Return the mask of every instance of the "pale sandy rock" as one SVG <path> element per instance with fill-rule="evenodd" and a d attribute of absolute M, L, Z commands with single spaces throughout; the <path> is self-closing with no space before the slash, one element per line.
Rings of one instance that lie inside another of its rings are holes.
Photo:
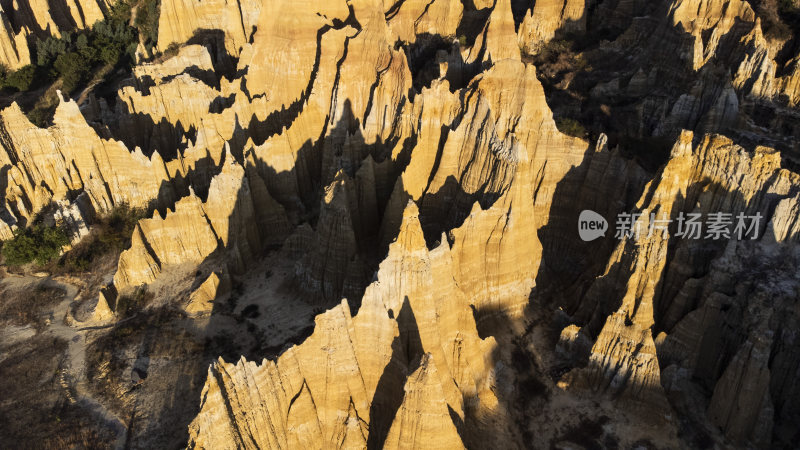
<path fill-rule="evenodd" d="M 92 206 L 87 194 L 83 192 L 71 202 L 65 199 L 56 201 L 56 210 L 53 214 L 53 218 L 56 224 L 66 227 L 70 235 L 70 240 L 73 245 L 89 234 L 89 227 L 93 215 Z"/>
<path fill-rule="evenodd" d="M 406 209 L 398 238 L 390 247 L 389 257 L 381 264 L 377 280 L 367 289 L 357 316 L 351 319 L 346 302 L 317 318 L 314 334 L 302 344 L 287 351 L 275 363 L 265 361 L 260 367 L 244 360 L 235 365 L 218 363 L 210 371 L 201 412 L 190 427 L 190 445 L 202 447 L 237 445 L 247 447 L 271 445 L 337 446 L 376 439 L 379 446 L 388 435 L 387 445 L 403 445 L 400 436 L 413 436 L 437 430 L 447 433 L 433 441 L 444 445 L 460 442 L 448 406 L 464 419 L 464 397 L 497 413 L 497 400 L 492 392 L 490 378 L 486 378 L 486 356 L 494 346 L 492 339 L 479 340 L 471 310 L 449 274 L 450 257 L 447 242 L 430 252 L 426 248 L 415 205 L 411 202 Z M 429 353 L 423 370 L 416 372 L 406 382 L 405 368 L 425 354 Z M 399 419 L 421 409 L 425 423 Z M 248 411 L 246 423 L 234 418 L 244 410 Z M 248 427 L 246 442 L 236 430 Z M 386 413 L 398 408 L 392 424 Z M 402 384 L 408 385 L 404 395 Z M 376 396 L 380 384 L 381 397 Z"/>
<path fill-rule="evenodd" d="M 250 190 L 257 228 L 259 232 L 262 245 L 268 247 L 280 245 L 290 232 L 291 228 L 286 212 L 285 208 L 272 197 L 263 180 L 256 170 L 252 165 L 248 165 L 246 170 L 247 174 L 247 180 Z"/>
<path fill-rule="evenodd" d="M 571 325 L 564 328 L 560 334 L 556 349 L 562 356 L 579 360 L 582 355 L 587 355 L 591 347 L 591 343 L 589 339 L 585 334 L 581 332 L 581 328 L 576 325 Z"/>
<path fill-rule="evenodd" d="M 763 387 L 769 378 L 769 371 L 762 362 L 747 370 L 748 362 L 739 357 L 732 363 L 720 354 L 714 337 L 727 305 L 737 302 L 748 303 L 743 290 L 735 289 L 737 300 L 714 290 L 733 284 L 747 272 L 744 268 L 775 254 L 775 249 L 748 255 L 746 240 L 739 244 L 735 239 L 714 244 L 688 238 L 680 239 L 658 229 L 650 234 L 651 214 L 676 218 L 679 212 L 709 213 L 723 211 L 735 217 L 739 213 L 763 216 L 759 230 L 766 228 L 771 214 L 778 230 L 790 230 L 793 196 L 789 197 L 798 177 L 780 167 L 780 155 L 768 149 L 758 147 L 752 155 L 722 136 L 707 135 L 695 142 L 691 133 L 684 132 L 672 150 L 671 159 L 645 191 L 637 206 L 642 215 L 637 221 L 641 234 L 622 240 L 614 252 L 604 274 L 589 291 L 584 301 L 600 301 L 600 296 L 619 295 L 622 303 L 605 322 L 592 348 L 588 366 L 567 377 L 565 381 L 575 386 L 588 386 L 600 392 L 617 396 L 661 414 L 670 414 L 660 379 L 659 360 L 678 361 L 704 382 L 716 387 L 709 416 L 734 441 L 764 442 L 771 429 L 772 406 L 770 396 L 764 397 Z M 690 258 L 710 258 L 708 245 L 715 245 L 716 259 L 711 273 L 704 279 L 692 278 Z M 751 397 L 731 394 L 731 384 L 753 386 Z M 793 292 L 792 286 L 786 285 L 769 292 L 778 301 Z M 745 413 L 723 405 L 723 399 L 741 399 Z M 671 331 L 653 339 L 654 326 Z M 762 324 L 765 314 L 754 312 L 751 319 Z M 726 363 L 731 365 L 731 375 L 721 375 Z M 756 333 L 770 335 L 764 324 Z M 735 234 L 733 220 L 729 232 Z M 753 300 L 754 308 L 762 303 Z"/>
<path fill-rule="evenodd" d="M 473 3 L 476 9 L 478 10 L 482 10 L 487 8 L 491 8 L 494 4 L 494 0 L 474 0 Z"/>
<path fill-rule="evenodd" d="M 455 37 L 457 29 L 462 17 L 463 5 L 459 2 L 454 2 L 446 0 L 436 0 L 432 2 L 420 0 L 400 2 L 396 9 L 388 11 L 387 18 L 390 29 L 400 40 L 411 43 L 415 42 L 418 36 L 425 34 L 430 35 L 437 35 L 445 37 Z"/>
<path fill-rule="evenodd" d="M 695 71 L 713 57 L 723 36 L 729 33 L 738 20 L 750 22 L 755 22 L 756 18 L 755 13 L 748 2 L 741 0 L 728 1 L 714 0 L 675 0 L 670 6 L 669 15 L 674 26 L 679 26 L 695 38 L 695 49 L 693 67 Z M 709 32 L 704 39 L 702 33 Z"/>
<path fill-rule="evenodd" d="M 670 6 L 670 17 L 674 25 L 680 24 L 689 34 L 717 27 L 720 33 L 726 33 L 734 24 L 737 19 L 754 22 L 756 18 L 755 13 L 748 2 L 740 0 L 727 1 L 715 0 L 674 0 Z"/>
<path fill-rule="evenodd" d="M 506 59 L 520 60 L 521 57 L 510 0 L 497 0 L 483 30 L 479 35 L 472 48 L 464 50 L 464 60 L 470 63 L 477 62 L 489 62 L 494 63 Z"/>
<path fill-rule="evenodd" d="M 201 448 L 316 447 L 339 447 L 354 440 L 363 444 L 371 418 L 369 404 L 383 369 L 391 359 L 391 342 L 397 335 L 397 326 L 384 312 L 369 313 L 382 305 L 378 303 L 364 303 L 361 308 L 366 318 L 351 318 L 347 302 L 317 317 L 314 334 L 300 347 L 291 348 L 275 362 L 265 360 L 261 365 L 243 360 L 234 365 L 220 361 L 210 368 L 200 413 L 190 426 L 190 446 Z M 244 422 L 228 411 L 247 412 Z M 374 371 L 361 366 L 374 361 L 378 370 Z"/>
<path fill-rule="evenodd" d="M 465 448 L 448 411 L 447 404 L 444 402 L 442 388 L 433 358 L 430 354 L 425 354 L 420 362 L 420 366 L 409 377 L 406 383 L 404 399 L 397 413 L 384 445 L 385 449 L 414 449 L 419 448 L 442 449 L 450 449 Z"/>
<path fill-rule="evenodd" d="M 0 11 L 0 61 L 4 64 L 11 70 L 15 70 L 31 63 L 31 56 L 27 40 L 28 30 L 23 28 L 16 34 L 6 11 Z"/>
<path fill-rule="evenodd" d="M 591 350 L 588 367 L 586 371 L 587 381 L 596 391 L 631 403 L 644 413 L 651 414 L 655 420 L 667 420 L 671 410 L 662 387 L 656 349 L 650 329 L 631 324 L 625 312 L 616 312 L 609 318 Z"/>
<path fill-rule="evenodd" d="M 767 228 L 765 236 L 765 240 L 775 240 L 776 242 L 797 241 L 800 236 L 800 195 L 794 197 L 781 200 L 776 208 L 773 216 Z"/>
<path fill-rule="evenodd" d="M 206 314 L 212 312 L 214 305 L 214 301 L 226 288 L 226 280 L 221 278 L 216 272 L 212 272 L 200 286 L 192 292 L 189 298 L 189 303 L 185 306 L 185 310 L 189 313 L 194 314 Z"/>
<path fill-rule="evenodd" d="M 262 9 L 262 2 L 254 0 L 163 0 L 160 4 L 160 12 L 158 28 L 158 50 L 164 53 L 172 44 L 182 44 L 203 30 L 221 30 L 224 35 L 224 45 L 229 54 L 236 56 L 251 37 L 258 22 L 258 18 Z"/>
<path fill-rule="evenodd" d="M 199 264 L 218 247 L 218 238 L 205 216 L 201 200 L 193 194 L 178 201 L 173 211 L 168 210 L 163 218 L 157 215 L 152 218 L 141 220 L 137 225 L 132 238 L 131 248 L 123 252 L 120 256 L 117 272 L 114 277 L 114 284 L 120 293 L 126 289 L 155 281 L 165 265 Z"/>
<path fill-rule="evenodd" d="M 251 268 L 265 248 L 283 246 L 280 254 L 301 262 L 295 267 L 302 288 L 334 308 L 318 316 L 312 336 L 269 362 L 216 362 L 209 370 L 198 414 L 190 426 L 190 448 L 479 447 L 489 435 L 497 447 L 521 446 L 510 390 L 515 373 L 502 356 L 504 335 L 526 335 L 528 308 L 556 298 L 564 319 L 554 330 L 555 353 L 576 367 L 559 384 L 570 389 L 586 388 L 662 425 L 663 433 L 677 436 L 673 412 L 689 402 L 673 400 L 695 382 L 713 394 L 699 419 L 716 425 L 736 444 L 767 445 L 777 411 L 792 411 L 797 356 L 790 336 L 776 333 L 768 343 L 753 340 L 776 329 L 754 321 L 765 317 L 791 325 L 791 307 L 773 316 L 764 313 L 770 300 L 788 306 L 798 291 L 790 273 L 798 234 L 798 177 L 781 167 L 781 154 L 761 147 L 749 152 L 722 136 L 681 134 L 667 163 L 654 177 L 610 148 L 604 135 L 595 145 L 559 133 L 533 65 L 520 62 L 519 44 L 541 45 L 561 30 L 584 29 L 584 1 L 538 1 L 515 33 L 510 0 L 473 2 L 487 20 L 473 47 L 442 49 L 433 62 L 429 86 L 415 93 L 414 57 L 395 44 L 417 42 L 426 32 L 451 39 L 465 11 L 461 2 L 320 2 L 187 0 L 162 2 L 160 46 L 185 42 L 199 28 L 222 29 L 228 52 L 240 56 L 236 80 L 197 80 L 215 66 L 206 47 L 185 45 L 173 59 L 135 69 L 138 81 L 119 92 L 120 124 L 145 151 L 98 138 L 72 102 L 63 102 L 50 129 L 33 128 L 16 105 L 4 110 L 0 162 L 4 168 L 0 237 L 48 205 L 81 190 L 99 212 L 120 204 L 175 206 L 136 225 L 131 248 L 122 253 L 114 283 L 121 291 L 143 284 L 172 283 L 173 268 L 192 276 L 199 264 L 219 256 L 235 272 Z M 673 104 L 665 103 L 662 136 L 681 128 L 717 130 L 740 124 L 740 110 L 753 100 L 794 99 L 797 62 L 776 79 L 774 53 L 746 2 L 675 1 L 649 41 L 658 56 L 687 50 L 686 69 L 697 70 L 697 83 Z M 763 214 L 764 241 L 706 246 L 657 234 L 589 247 L 574 240 L 574 218 L 585 207 L 610 218 L 623 207 L 636 207 L 643 230 L 651 224 L 650 214 L 725 211 Z M 595 97 L 613 96 L 628 79 L 626 93 L 636 96 L 659 88 L 660 70 L 642 66 L 595 88 Z M 632 19 L 645 11 L 641 2 L 607 1 L 596 8 L 613 12 L 604 24 L 639 24 L 612 45 L 637 39 L 637 30 L 663 19 Z M 191 295 L 187 311 L 209 313 L 224 281 L 214 272 Z M 551 293 L 553 272 L 572 276 L 566 289 Z M 191 185 L 208 196 L 204 203 L 193 193 L 174 203 L 174 192 L 187 192 Z M 714 66 L 722 57 L 731 69 L 727 83 Z M 755 296 L 747 277 L 770 279 Z M 97 316 L 111 320 L 99 301 Z M 785 255 L 780 265 L 766 250 Z M 481 339 L 477 329 L 500 337 Z M 361 305 L 354 317 L 349 305 Z"/>
<path fill-rule="evenodd" d="M 31 123 L 15 103 L 0 112 L 6 137 L 0 147 L 0 162 L 10 166 L 5 175 L 4 198 L 10 215 L 17 220 L 30 218 L 51 202 L 66 198 L 69 192 L 86 192 L 95 211 L 101 213 L 109 211 L 116 205 L 125 203 L 134 207 L 144 207 L 155 201 L 169 201 L 173 195 L 170 189 L 164 189 L 164 184 L 169 178 L 165 164 L 157 152 L 148 158 L 137 149 L 131 152 L 120 142 L 103 139 L 88 125 L 73 101 L 62 101 L 56 109 L 53 126 L 42 130 Z"/>
<path fill-rule="evenodd" d="M 800 103 L 800 56 L 799 56 L 786 63 L 786 67 L 790 68 L 787 75 L 778 78 L 779 86 L 779 92 L 787 97 L 789 105 L 795 107 Z"/>
<path fill-rule="evenodd" d="M 326 2 L 275 0 L 268 0 L 262 7 L 262 12 L 257 23 L 257 30 L 253 38 L 253 45 L 250 52 L 251 60 L 239 62 L 248 65 L 248 89 L 252 95 L 266 93 L 270 104 L 276 106 L 269 110 L 278 110 L 289 107 L 304 95 L 307 88 L 313 81 L 311 76 L 316 65 L 333 62 L 317 55 L 317 35 L 318 31 L 332 25 L 334 20 L 345 21 L 349 14 L 346 2 L 342 0 Z M 338 58 L 334 56 L 327 56 L 335 59 L 341 58 L 341 53 Z"/>
<path fill-rule="evenodd" d="M 104 18 L 104 12 L 109 6 L 107 0 L 65 0 L 57 2 L 50 2 L 46 0 L 32 0 L 7 2 L 8 8 L 0 8 L 0 61 L 10 69 L 14 70 L 31 63 L 32 53 L 34 49 L 29 46 L 29 38 L 35 36 L 42 39 L 48 36 L 59 36 L 65 32 L 88 28 Z"/>
<path fill-rule="evenodd" d="M 766 447 L 771 440 L 774 410 L 769 393 L 770 377 L 769 366 L 771 335 L 753 337 L 754 342 L 749 340 L 744 344 L 726 369 L 716 386 L 709 405 L 709 417 L 716 424 L 721 427 L 727 436 L 735 442 L 750 441 L 760 447 Z"/>
<path fill-rule="evenodd" d="M 98 296 L 98 299 L 90 318 L 90 321 L 95 322 L 99 322 L 101 323 L 110 321 L 114 319 L 114 314 L 111 310 L 108 302 L 104 293 L 101 291 Z"/>
<path fill-rule="evenodd" d="M 734 86 L 741 90 L 746 90 L 746 93 L 756 97 L 769 98 L 775 96 L 778 82 L 775 78 L 777 66 L 773 59 L 761 30 L 760 20 L 758 20 L 750 33 L 741 38 L 736 57 L 742 60 L 738 65 L 733 81 Z"/>
<path fill-rule="evenodd" d="M 156 84 L 160 84 L 164 78 L 173 77 L 182 73 L 189 69 L 200 72 L 207 71 L 213 72 L 214 68 L 211 56 L 205 46 L 196 44 L 182 46 L 176 55 L 171 57 L 160 63 L 146 63 L 135 66 L 133 70 L 134 76 L 140 80 L 146 77 Z"/>
<path fill-rule="evenodd" d="M 197 161 L 210 155 L 215 164 L 220 163 L 226 141 L 231 139 L 237 124 L 237 112 L 232 109 L 227 109 L 218 114 L 209 114 L 210 107 L 217 98 L 226 97 L 224 93 L 196 79 L 187 73 L 182 73 L 166 82 L 152 86 L 144 92 L 133 86 L 125 86 L 118 92 L 117 113 L 120 118 L 114 125 L 121 133 L 129 134 L 129 140 L 136 143 L 143 148 L 164 153 L 177 147 L 182 136 L 181 131 L 196 130 L 197 140 L 187 144 L 182 156 L 184 170 L 191 170 Z"/>
<path fill-rule="evenodd" d="M 326 128 L 332 97 L 333 84 L 339 70 L 337 64 L 341 60 L 349 41 L 356 33 L 354 29 L 346 27 L 340 30 L 330 30 L 323 35 L 320 45 L 320 66 L 307 100 L 302 110 L 292 122 L 290 126 L 265 140 L 262 145 L 246 144 L 245 149 L 251 151 L 253 164 L 259 171 L 273 197 L 291 212 L 303 209 L 302 202 L 313 197 L 311 187 L 314 173 L 320 169 L 313 169 L 318 165 L 310 153 L 313 142 Z M 262 98 L 254 100 L 257 120 L 265 120 L 270 102 Z M 276 83 L 282 87 L 286 83 Z"/>
<path fill-rule="evenodd" d="M 227 149 L 221 172 L 211 180 L 207 199 L 204 203 L 190 189 L 190 194 L 176 203 L 174 210 L 168 210 L 163 218 L 157 214 L 153 218 L 140 220 L 134 232 L 131 248 L 121 254 L 114 283 L 118 291 L 155 281 L 166 266 L 184 266 L 186 274 L 203 261 L 219 248 L 224 249 L 225 260 L 235 272 L 247 271 L 248 264 L 259 258 L 264 247 L 264 240 L 273 243 L 283 242 L 287 230 L 260 228 L 259 224 L 286 224 L 287 220 L 281 207 L 272 201 L 262 183 L 256 190 L 252 190 L 244 168 L 236 162 Z"/>
<path fill-rule="evenodd" d="M 325 189 L 325 196 L 322 201 L 319 221 L 316 230 L 316 237 L 309 253 L 301 264 L 303 268 L 302 276 L 306 289 L 321 296 L 325 302 L 335 302 L 343 296 L 349 282 L 348 277 L 357 276 L 363 271 L 361 262 L 358 257 L 358 247 L 352 218 L 354 213 L 351 209 L 348 193 L 352 180 L 341 170 L 333 183 Z"/>
<path fill-rule="evenodd" d="M 533 6 L 532 10 L 528 10 L 519 28 L 518 34 L 520 47 L 527 53 L 532 54 L 536 53 L 542 46 L 555 37 L 557 32 L 566 33 L 584 31 L 586 26 L 586 0 L 537 0 Z"/>
<path fill-rule="evenodd" d="M 426 88 L 415 98 L 415 110 L 414 115 L 421 119 L 417 122 L 420 126 L 415 131 L 417 135 L 417 145 L 414 149 L 408 166 L 404 171 L 401 178 L 404 189 L 415 201 L 419 199 L 428 186 L 429 177 L 434 168 L 438 156 L 437 151 L 442 140 L 442 134 L 441 125 L 446 124 L 451 124 L 457 113 L 459 103 L 456 95 L 450 93 L 450 87 L 448 81 L 433 81 L 431 88 Z M 402 210 L 405 204 L 400 204 L 398 211 Z"/>
<path fill-rule="evenodd" d="M 208 198 L 203 205 L 204 214 L 223 246 L 227 248 L 229 257 L 240 270 L 244 269 L 246 263 L 255 259 L 262 249 L 261 237 L 257 224 L 251 189 L 243 167 L 235 163 L 231 154 L 227 153 L 222 170 L 211 182 Z"/>
<path fill-rule="evenodd" d="M 544 93 L 532 67 L 510 59 L 499 62 L 476 81 L 476 88 L 456 129 L 449 131 L 437 161 L 436 172 L 429 177 L 425 194 L 420 201 L 421 209 L 430 221 L 447 230 L 458 218 L 453 217 L 457 208 L 472 209 L 462 226 L 453 231 L 453 250 L 457 263 L 457 279 L 464 289 L 482 299 L 475 307 L 504 311 L 514 317 L 518 317 L 534 283 L 534 277 L 540 262 L 541 245 L 536 237 L 536 228 L 545 224 L 555 186 L 568 170 L 581 162 L 586 143 L 562 136 L 557 130 L 544 100 Z M 486 211 L 470 196 L 494 195 Z M 416 153 L 431 150 L 417 147 L 412 154 L 412 162 Z M 419 188 L 411 184 L 409 192 L 417 193 Z M 422 164 L 429 156 L 423 156 L 420 160 Z M 511 180 L 527 180 L 513 184 Z"/>

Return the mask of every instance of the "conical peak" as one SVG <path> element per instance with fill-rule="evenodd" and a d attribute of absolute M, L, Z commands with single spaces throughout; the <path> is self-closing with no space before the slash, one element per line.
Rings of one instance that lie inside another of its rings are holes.
<path fill-rule="evenodd" d="M 392 245 L 392 249 L 399 248 L 405 251 L 427 250 L 426 244 L 419 217 L 419 211 L 417 205 L 410 199 L 404 210 L 401 226 L 397 237 Z"/>

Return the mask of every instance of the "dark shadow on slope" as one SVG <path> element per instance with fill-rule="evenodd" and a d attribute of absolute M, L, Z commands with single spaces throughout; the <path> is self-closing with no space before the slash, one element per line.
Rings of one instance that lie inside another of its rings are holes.
<path fill-rule="evenodd" d="M 615 237 L 617 214 L 631 212 L 648 179 L 642 169 L 634 163 L 621 157 L 620 153 L 606 148 L 599 152 L 589 148 L 581 164 L 569 170 L 562 180 L 557 183 L 552 199 L 547 224 L 538 230 L 538 236 L 542 246 L 542 261 L 536 280 L 536 287 L 532 296 L 538 302 L 543 302 L 554 307 L 563 307 L 566 313 L 575 317 L 582 326 L 593 321 L 592 331 L 599 332 L 597 317 L 604 317 L 619 305 L 612 304 L 604 306 L 582 300 L 587 291 L 603 273 L 612 253 L 619 242 Z M 583 210 L 597 212 L 609 223 L 605 236 L 591 242 L 584 242 L 579 235 L 579 218 Z"/>
<path fill-rule="evenodd" d="M 194 31 L 194 35 L 184 45 L 201 45 L 207 48 L 212 59 L 214 70 L 215 82 L 215 86 L 218 90 L 222 77 L 232 80 L 234 79 L 238 62 L 238 58 L 231 56 L 228 52 L 225 46 L 226 37 L 222 30 L 199 29 Z"/>
<path fill-rule="evenodd" d="M 289 128 L 302 111 L 310 96 L 320 67 L 322 47 L 322 39 L 325 33 L 331 30 L 341 29 L 347 26 L 353 26 L 358 29 L 360 28 L 354 14 L 353 7 L 349 5 L 350 14 L 347 20 L 343 22 L 336 20 L 332 25 L 327 24 L 318 30 L 316 38 L 317 42 L 315 58 L 312 71 L 305 89 L 293 103 L 287 106 L 283 105 L 282 109 L 271 112 L 264 120 L 260 120 L 255 114 L 249 120 L 247 127 L 250 136 L 256 145 L 260 145 L 269 138 L 279 133 L 285 128 Z M 337 73 L 334 86 L 338 85 L 341 67 L 348 55 L 349 38 L 345 42 L 345 47 L 341 57 L 337 62 Z M 243 92 L 248 92 L 247 87 L 243 84 Z"/>
<path fill-rule="evenodd" d="M 497 192 L 482 190 L 471 194 L 464 191 L 455 177 L 449 176 L 443 186 L 435 193 L 425 194 L 420 201 L 420 220 L 429 248 L 433 248 L 433 243 L 439 239 L 443 232 L 447 232 L 459 227 L 469 215 L 477 201 L 482 210 L 488 209 L 503 195 L 503 191 Z"/>
<path fill-rule="evenodd" d="M 469 64 L 464 61 L 461 51 L 465 44 L 450 37 L 426 33 L 416 35 L 416 41 L 411 44 L 401 42 L 395 43 L 403 48 L 407 58 L 413 81 L 409 97 L 411 101 L 425 88 L 429 88 L 434 80 L 443 78 L 448 81 L 451 92 L 455 92 L 467 86 L 484 69 L 481 57 L 477 59 L 473 63 Z M 447 73 L 442 73 L 441 66 L 443 62 L 447 62 Z"/>
<path fill-rule="evenodd" d="M 662 331 L 672 334 L 678 322 L 687 318 L 690 313 L 701 314 L 704 324 L 697 342 L 683 342 L 668 352 L 658 352 L 661 370 L 674 363 L 681 367 L 696 351 L 706 355 L 695 361 L 690 373 L 694 394 L 668 391 L 667 378 L 662 378 L 668 399 L 678 413 L 676 424 L 680 429 L 680 436 L 686 443 L 706 440 L 714 427 L 705 411 L 720 378 L 753 329 L 748 329 L 747 305 L 735 299 L 742 298 L 740 287 L 752 280 L 751 286 L 767 286 L 769 278 L 780 279 L 775 261 L 756 269 L 757 260 L 746 262 L 744 272 L 728 280 L 729 275 L 712 276 L 725 252 L 727 240 L 690 240 L 676 238 L 678 214 L 694 212 L 697 204 L 711 204 L 710 212 L 730 212 L 734 218 L 740 211 L 749 216 L 759 213 L 765 218 L 761 223 L 760 236 L 764 234 L 767 218 L 771 217 L 779 197 L 773 194 L 754 198 L 761 203 L 747 203 L 739 192 L 728 192 L 723 187 L 702 181 L 688 187 L 685 198 L 677 193 L 671 215 L 670 240 L 667 249 L 664 274 L 658 275 L 653 297 L 654 324 L 652 333 L 654 338 Z M 613 245 L 607 242 L 609 235 L 595 243 L 583 243 L 577 235 L 578 213 L 585 208 L 600 212 L 608 221 L 613 234 L 613 211 L 638 212 L 634 207 L 636 186 L 643 187 L 642 178 L 629 174 L 626 180 L 605 179 L 602 184 L 592 182 L 591 174 L 603 173 L 598 168 L 605 166 L 613 169 L 613 164 L 598 165 L 599 156 L 595 154 L 567 175 L 557 188 L 550 213 L 550 221 L 539 233 L 543 248 L 543 263 L 532 297 L 532 307 L 545 309 L 531 327 L 552 327 L 542 332 L 554 348 L 561 328 L 569 324 L 578 324 L 592 340 L 599 332 L 608 316 L 620 306 L 622 297 L 633 287 L 628 285 L 631 272 L 640 250 L 634 242 L 628 240 L 622 249 L 616 248 L 622 256 L 621 260 L 606 268 L 612 250 L 621 243 L 611 238 Z M 771 384 L 772 401 L 777 402 L 796 391 L 788 387 L 792 382 L 780 381 Z M 798 415 L 796 409 L 786 408 L 782 414 L 775 413 L 776 430 Z M 585 360 L 547 368 L 557 379 L 567 370 L 587 364 Z M 686 395 L 699 395 L 706 406 L 698 411 L 686 406 Z M 628 185 L 629 194 L 603 192 L 608 186 Z M 587 197 L 579 186 L 586 183 L 590 186 L 602 186 L 600 191 Z M 789 350 L 774 344 L 772 353 L 781 352 L 784 363 L 791 358 Z M 644 195 L 644 205 L 649 204 L 658 185 L 654 184 Z M 646 397 L 646 392 L 635 386 L 628 390 Z M 784 373 L 784 366 L 777 370 L 772 361 L 769 368 L 776 373 Z M 566 316 L 552 315 L 556 308 L 562 308 Z M 635 303 L 629 315 L 634 315 L 640 304 Z M 618 206 L 606 199 L 622 199 Z M 787 439 L 776 434 L 772 439 Z"/>
<path fill-rule="evenodd" d="M 437 55 L 440 51 L 447 52 L 452 48 L 452 40 L 439 35 L 434 35 L 426 33 L 416 36 L 416 41 L 412 44 L 406 44 L 402 46 L 405 53 L 412 76 L 414 92 L 411 93 L 410 97 L 413 102 L 413 94 L 421 91 L 423 87 L 430 87 L 432 80 L 440 78 Z"/>
<path fill-rule="evenodd" d="M 377 386 L 370 409 L 370 429 L 367 446 L 370 449 L 382 449 L 396 414 L 402 403 L 404 395 L 404 388 L 407 377 L 414 370 L 413 365 L 418 363 L 422 355 L 422 345 L 416 320 L 407 296 L 397 316 L 398 327 L 401 334 L 392 341 L 392 356 L 390 361 L 384 369 Z"/>
<path fill-rule="evenodd" d="M 538 362 L 543 355 L 553 354 L 555 348 L 543 348 L 529 337 L 539 327 L 551 326 L 545 322 L 531 322 L 526 333 L 521 336 L 514 336 L 507 332 L 499 332 L 494 335 L 497 343 L 489 358 L 489 367 L 503 367 L 496 371 L 496 384 L 504 388 L 494 390 L 500 403 L 493 411 L 479 413 L 471 408 L 465 408 L 464 433 L 462 437 L 467 448 L 483 448 L 487 436 L 506 439 L 515 443 L 518 448 L 554 448 L 571 447 L 577 444 L 583 448 L 616 448 L 622 437 L 616 430 L 626 423 L 634 422 L 645 426 L 664 427 L 664 423 L 652 414 L 652 407 L 624 399 L 616 399 L 613 407 L 602 406 L 599 401 L 605 397 L 590 386 L 577 386 L 569 387 L 566 395 L 555 385 L 563 372 L 553 375 L 553 367 L 543 366 Z M 479 311 L 477 315 L 491 315 L 508 330 L 513 329 L 516 320 L 505 315 L 503 311 Z M 542 436 L 536 433 L 544 427 L 563 431 L 554 434 L 549 442 L 542 442 Z M 646 396 L 655 395 L 647 387 L 629 384 L 632 389 Z M 565 401 L 563 396 L 573 394 L 572 401 Z"/>
<path fill-rule="evenodd" d="M 156 123 L 152 115 L 140 112 L 132 113 L 127 110 L 127 106 L 122 106 L 119 119 L 111 123 L 107 124 L 114 138 L 123 142 L 128 149 L 140 148 L 146 156 L 150 157 L 156 150 L 166 162 L 176 158 L 179 152 L 182 152 L 197 140 L 197 131 L 193 126 L 185 127 L 181 122 L 171 123 L 166 118 L 162 118 Z"/>
<path fill-rule="evenodd" d="M 290 344 L 302 342 L 313 330 L 313 326 L 295 329 L 285 336 L 285 345 L 275 348 L 258 345 L 264 338 L 261 329 L 250 322 L 254 312 L 246 306 L 238 314 L 236 301 L 242 293 L 238 276 L 249 267 L 240 267 L 239 258 L 249 254 L 243 250 L 249 247 L 254 263 L 260 260 L 267 248 L 254 248 L 251 236 L 241 227 L 248 222 L 242 215 L 252 207 L 240 208 L 251 201 L 250 189 L 243 184 L 232 201 L 236 202 L 231 214 L 227 249 L 222 246 L 199 265 L 196 272 L 185 273 L 185 268 L 165 267 L 176 280 L 179 291 L 162 306 L 142 304 L 138 312 L 133 311 L 130 319 L 118 322 L 109 332 L 92 345 L 87 356 L 89 376 L 93 388 L 120 417 L 126 417 L 130 444 L 139 447 L 176 448 L 184 446 L 188 439 L 188 425 L 199 411 L 200 396 L 210 365 L 220 357 L 232 362 L 244 357 L 252 361 L 261 361 L 264 357 L 274 358 Z M 231 294 L 217 298 L 207 319 L 190 318 L 182 308 L 190 295 L 212 272 L 220 273 L 223 279 L 232 279 Z M 259 234 L 274 232 L 259 228 Z"/>
<path fill-rule="evenodd" d="M 493 8 L 489 7 L 478 10 L 474 4 L 473 0 L 461 0 L 464 7 L 463 15 L 456 32 L 457 36 L 462 40 L 467 47 L 473 46 L 479 34 L 480 34 L 488 20 Z"/>

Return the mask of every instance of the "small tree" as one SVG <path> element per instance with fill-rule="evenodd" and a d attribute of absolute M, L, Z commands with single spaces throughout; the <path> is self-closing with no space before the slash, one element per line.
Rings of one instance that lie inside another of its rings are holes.
<path fill-rule="evenodd" d="M 67 233 L 61 226 L 49 227 L 37 224 L 27 228 L 17 230 L 11 240 L 4 243 L 2 251 L 6 264 L 13 266 L 18 266 L 34 262 L 41 266 L 46 264 L 60 255 L 62 248 L 70 243 Z"/>
<path fill-rule="evenodd" d="M 70 52 L 58 56 L 55 61 L 54 68 L 62 78 L 63 82 L 63 90 L 67 93 L 71 93 L 79 85 L 83 82 L 89 72 L 90 66 L 90 61 L 87 61 L 81 54 L 74 52 Z"/>
<path fill-rule="evenodd" d="M 565 134 L 575 137 L 581 138 L 585 138 L 587 133 L 585 128 L 576 120 L 569 118 L 560 118 L 556 120 L 556 125 L 559 131 Z"/>
<path fill-rule="evenodd" d="M 13 72 L 9 73 L 6 77 L 4 85 L 20 91 L 26 91 L 30 90 L 34 83 L 36 76 L 36 67 L 32 65 L 26 65 Z"/>

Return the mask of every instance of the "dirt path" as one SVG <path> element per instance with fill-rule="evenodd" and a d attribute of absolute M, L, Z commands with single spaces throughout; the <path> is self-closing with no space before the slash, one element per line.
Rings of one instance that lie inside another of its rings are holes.
<path fill-rule="evenodd" d="M 66 325 L 65 321 L 71 304 L 74 300 L 78 292 L 78 288 L 70 284 L 60 282 L 49 278 L 44 280 L 34 277 L 23 277 L 16 282 L 33 283 L 40 283 L 48 287 L 60 288 L 65 291 L 64 299 L 54 307 L 51 313 L 51 321 L 43 333 L 65 340 L 68 344 L 66 355 L 67 359 L 66 367 L 62 371 L 60 375 L 60 383 L 66 389 L 69 402 L 77 403 L 94 414 L 111 428 L 117 435 L 114 448 L 119 449 L 124 448 L 127 432 L 127 428 L 122 420 L 93 396 L 88 386 L 86 362 L 86 350 L 87 346 L 86 337 L 88 330 L 100 327 L 93 327 L 79 328 Z"/>

